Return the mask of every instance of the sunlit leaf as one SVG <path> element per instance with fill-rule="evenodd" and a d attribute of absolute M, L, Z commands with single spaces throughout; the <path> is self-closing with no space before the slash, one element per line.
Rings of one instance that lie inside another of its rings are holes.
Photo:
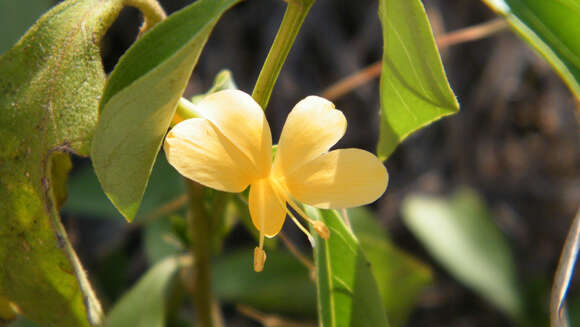
<path fill-rule="evenodd" d="M 157 25 L 130 48 L 116 66 L 105 89 L 100 105 L 101 114 L 93 142 L 91 153 L 94 167 L 102 187 L 111 201 L 127 220 L 132 220 L 138 211 L 154 162 L 174 113 L 176 105 L 184 90 L 192 71 L 213 27 L 223 13 L 240 0 L 199 0 Z"/>
<path fill-rule="evenodd" d="M 195 104 L 202 100 L 205 97 L 210 94 L 220 91 L 230 89 L 238 89 L 233 78 L 231 71 L 227 70 L 221 70 L 216 76 L 214 80 L 211 88 L 204 94 L 196 95 L 192 97 L 191 102 Z"/>
<path fill-rule="evenodd" d="M 291 314 L 314 317 L 316 313 L 316 295 L 315 286 L 310 277 L 310 272 L 296 258 L 285 252 L 279 251 L 267 251 L 267 262 L 262 272 L 256 273 L 253 269 L 253 249 L 244 250 L 218 258 L 213 266 L 214 274 L 213 280 L 215 292 L 221 300 L 238 304 L 244 304 L 263 311 L 285 314 Z"/>
<path fill-rule="evenodd" d="M 403 204 L 403 211 L 404 221 L 408 227 L 436 260 L 456 278 L 467 286 L 471 288 L 515 319 L 520 319 L 523 311 L 523 304 L 516 276 L 514 259 L 506 239 L 494 223 L 481 199 L 472 191 L 468 189 L 459 190 L 449 199 L 426 196 L 414 195 L 406 199 Z"/>
<path fill-rule="evenodd" d="M 447 115 L 455 113 L 459 109 L 459 105 L 448 83 L 424 8 L 420 0 L 379 0 L 379 16 L 382 22 L 383 38 L 383 57 L 380 87 L 381 113 L 380 134 L 377 152 L 380 158 L 384 160 L 393 152 L 397 145 L 413 132 Z"/>
<path fill-rule="evenodd" d="M 565 82 L 574 94 L 580 102 L 580 37 L 580 24 L 577 23 L 580 16 L 580 2 L 576 0 L 547 1 L 541 0 L 482 0 L 497 13 L 505 17 L 515 31 L 539 53 L 548 61 Z"/>
<path fill-rule="evenodd" d="M 322 326 L 336 327 L 340 326 L 363 327 L 388 326 L 385 308 L 382 301 L 377 284 L 370 268 L 370 264 L 367 260 L 356 237 L 348 230 L 337 211 L 316 209 L 307 205 L 306 210 L 311 217 L 323 221 L 330 230 L 330 238 L 325 241 L 316 234 L 315 241 L 314 254 L 317 280 L 319 319 Z"/>
<path fill-rule="evenodd" d="M 15 303 L 24 315 L 46 326 L 86 326 L 99 323 L 101 315 L 100 306 L 92 291 L 81 265 L 69 242 L 58 213 L 58 206 L 63 201 L 65 178 L 70 166 L 67 156 L 59 153 L 69 151 L 86 156 L 97 120 L 98 104 L 105 81 L 105 75 L 102 67 L 99 44 L 104 34 L 121 9 L 123 1 L 78 0 L 63 2 L 43 16 L 14 47 L 0 56 L 0 200 L 0 295 Z"/>
<path fill-rule="evenodd" d="M 425 288 L 432 283 L 432 272 L 427 266 L 395 246 L 388 237 L 385 230 L 377 221 L 369 210 L 361 207 L 348 210 L 351 225 L 371 265 L 371 269 L 376 280 L 381 295 L 385 305 L 390 324 L 394 326 L 404 326 L 407 319 L 419 296 Z"/>
<path fill-rule="evenodd" d="M 164 260 L 152 267 L 138 282 L 135 286 L 124 295 L 107 316 L 105 324 L 106 327 L 161 327 L 165 326 L 166 314 L 166 303 L 174 281 L 180 267 L 184 265 L 183 258 L 177 257 L 172 257 Z"/>

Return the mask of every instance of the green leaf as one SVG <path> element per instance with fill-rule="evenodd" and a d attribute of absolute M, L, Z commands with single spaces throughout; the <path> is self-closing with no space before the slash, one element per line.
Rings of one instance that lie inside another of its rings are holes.
<path fill-rule="evenodd" d="M 164 136 L 174 115 L 176 105 L 184 90 L 194 67 L 213 27 L 224 12 L 240 0 L 199 0 L 157 25 L 130 48 L 117 65 L 112 73 L 100 103 L 101 114 L 91 149 L 91 155 L 96 173 L 103 189 L 111 201 L 127 220 L 131 221 L 136 215 Z"/>
<path fill-rule="evenodd" d="M 514 259 L 507 241 L 504 236 L 494 223 L 484 204 L 475 192 L 468 189 L 460 189 L 449 199 L 416 195 L 411 196 L 404 200 L 403 207 L 404 222 L 417 238 L 421 241 L 432 256 L 456 278 L 517 320 L 521 318 L 523 310 L 523 304 L 516 276 Z"/>
<path fill-rule="evenodd" d="M 153 267 L 139 280 L 137 284 L 122 297 L 115 305 L 108 315 L 105 323 L 105 327 L 161 327 L 165 326 L 166 314 L 166 304 L 178 271 L 184 264 L 182 257 L 172 257 L 164 260 Z"/>
<path fill-rule="evenodd" d="M 213 280 L 215 292 L 220 300 L 241 304 L 245 304 L 263 311 L 285 314 L 316 317 L 316 300 L 315 285 L 309 277 L 311 273 L 298 260 L 287 252 L 277 251 L 268 251 L 266 264 L 262 272 L 256 273 L 253 269 L 253 250 L 248 249 L 219 257 L 213 265 L 214 276 Z"/>
<path fill-rule="evenodd" d="M 305 206 L 306 212 L 311 217 L 324 222 L 330 231 L 330 238 L 324 242 L 317 234 L 315 238 L 314 257 L 315 258 L 318 294 L 319 318 L 322 326 L 329 327 L 341 327 L 345 326 L 362 327 L 389 326 L 385 310 L 375 278 L 371 272 L 370 265 L 366 258 L 356 237 L 348 230 L 339 214 L 333 210 L 323 210 Z"/>
<path fill-rule="evenodd" d="M 26 31 L 35 21 L 40 16 L 52 6 L 52 0 L 34 0 L 22 1 L 0 0 L 0 29 L 2 33 L 0 37 L 0 53 L 7 51 Z"/>
<path fill-rule="evenodd" d="M 184 247 L 181 243 L 178 237 L 174 234 L 172 226 L 172 219 L 184 219 L 181 217 L 177 216 L 175 217 L 163 217 L 152 221 L 146 224 L 143 230 L 143 235 L 145 251 L 148 260 L 151 264 L 155 264 L 168 257 L 174 256 L 184 251 Z"/>
<path fill-rule="evenodd" d="M 122 217 L 103 193 L 100 189 L 99 183 L 94 171 L 89 165 L 76 170 L 74 174 L 70 176 L 68 185 L 69 195 L 63 209 L 66 213 L 86 217 L 112 219 L 118 219 Z M 150 186 L 147 190 L 143 198 L 143 202 L 139 212 L 139 217 L 147 215 L 167 203 L 174 200 L 184 193 L 183 179 L 167 161 L 164 155 L 161 155 L 155 163 L 150 180 Z"/>
<path fill-rule="evenodd" d="M 371 265 L 371 269 L 376 279 L 378 287 L 383 299 L 389 320 L 392 326 L 404 326 L 406 321 L 418 298 L 424 289 L 432 283 L 432 273 L 429 267 L 395 246 L 388 237 L 386 231 L 377 221 L 371 212 L 367 209 L 361 207 L 348 210 L 351 225 Z"/>
<path fill-rule="evenodd" d="M 577 22 L 580 15 L 580 2 L 576 0 L 545 1 L 541 0 L 482 0 L 497 13 L 505 17 L 513 29 L 540 54 L 548 61 L 572 91 L 578 101 L 580 101 L 580 38 L 580 26 Z"/>
<path fill-rule="evenodd" d="M 219 72 L 216 76 L 213 82 L 212 86 L 206 93 L 193 96 L 191 100 L 192 103 L 195 104 L 199 102 L 208 95 L 219 91 L 231 89 L 238 89 L 233 78 L 231 71 L 224 69 Z"/>
<path fill-rule="evenodd" d="M 97 119 L 98 103 L 106 79 L 101 62 L 99 43 L 108 27 L 117 16 L 122 6 L 122 1 L 79 0 L 63 2 L 44 15 L 14 47 L 0 57 L 0 170 L 0 295 L 15 303 L 24 315 L 46 326 L 87 326 L 100 323 L 100 306 L 92 291 L 83 269 L 69 242 L 58 213 L 58 207 L 65 195 L 63 186 L 68 168 L 68 158 L 58 152 L 70 151 L 87 156 L 90 141 Z"/>
<path fill-rule="evenodd" d="M 448 83 L 424 8 L 420 0 L 379 0 L 379 16 L 382 22 L 383 38 L 383 59 L 380 85 L 381 115 L 380 134 L 377 152 L 380 158 L 384 160 L 393 152 L 397 145 L 413 132 L 447 115 L 453 114 L 459 110 L 459 105 Z"/>

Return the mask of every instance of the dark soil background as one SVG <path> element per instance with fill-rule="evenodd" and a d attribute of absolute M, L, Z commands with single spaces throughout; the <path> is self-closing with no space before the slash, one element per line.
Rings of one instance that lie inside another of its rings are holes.
<path fill-rule="evenodd" d="M 580 202 L 580 155 L 578 119 L 573 96 L 550 67 L 510 30 L 506 29 L 490 38 L 453 46 L 442 51 L 443 61 L 451 84 L 461 104 L 461 111 L 430 126 L 409 137 L 386 162 L 390 175 L 390 187 L 375 207 L 379 217 L 399 246 L 429 263 L 435 270 L 435 285 L 424 293 L 408 321 L 408 326 L 512 326 L 507 317 L 455 280 L 432 259 L 402 223 L 400 213 L 401 200 L 408 194 L 418 192 L 447 194 L 460 185 L 472 186 L 483 196 L 501 229 L 507 236 L 516 256 L 518 272 L 530 293 L 547 300 L 536 304 L 538 316 L 547 311 L 549 287 L 568 228 Z M 279 134 L 286 116 L 296 102 L 310 94 L 317 94 L 335 82 L 379 60 L 382 53 L 382 39 L 376 0 L 318 0 L 313 7 L 283 69 L 272 97 L 267 114 L 275 139 Z M 249 0 L 239 5 L 225 15 L 215 29 L 202 55 L 187 90 L 187 96 L 206 91 L 221 68 L 231 69 L 239 88 L 250 93 L 284 12 L 285 3 L 278 0 Z M 373 151 L 377 143 L 379 99 L 377 79 L 334 101 L 347 117 L 349 124 L 348 130 L 338 147 L 358 147 Z M 438 35 L 495 18 L 491 10 L 478 1 L 423 0 Z M 126 9 L 110 31 L 104 43 L 103 54 L 108 72 L 134 40 L 141 18 L 136 10 Z M 91 229 L 69 222 L 69 231 L 85 241 L 77 243 L 84 261 L 91 265 L 90 250 Z M 255 326 L 253 322 L 226 308 L 232 326 Z M 187 5 L 190 1 L 160 1 L 169 13 Z"/>

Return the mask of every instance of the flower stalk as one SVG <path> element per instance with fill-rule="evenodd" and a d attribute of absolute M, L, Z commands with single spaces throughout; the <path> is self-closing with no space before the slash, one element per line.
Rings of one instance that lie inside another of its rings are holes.
<path fill-rule="evenodd" d="M 207 327 L 213 327 L 213 297 L 211 287 L 211 274 L 210 265 L 211 245 L 212 235 L 209 217 L 203 204 L 204 186 L 185 178 L 186 187 L 188 196 L 188 207 L 189 211 L 188 220 L 188 224 L 192 240 L 193 269 L 191 271 L 191 282 L 193 286 L 193 304 L 198 326 Z"/>
<path fill-rule="evenodd" d="M 288 5 L 284 16 L 276 36 L 258 78 L 253 91 L 252 96 L 257 103 L 265 110 L 266 110 L 272 91 L 280 72 L 299 31 L 311 7 L 314 3 L 314 0 L 287 0 Z"/>

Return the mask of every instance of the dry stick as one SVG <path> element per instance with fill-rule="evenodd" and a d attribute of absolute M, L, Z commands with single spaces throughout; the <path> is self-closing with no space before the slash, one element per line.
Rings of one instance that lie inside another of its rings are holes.
<path fill-rule="evenodd" d="M 565 327 L 569 326 L 566 310 L 566 305 L 565 301 L 571 279 L 573 275 L 574 269 L 580 246 L 580 209 L 576 215 L 571 226 L 566 240 L 561 255 L 555 275 L 551 293 L 550 318 L 552 327 Z"/>
<path fill-rule="evenodd" d="M 279 235 L 285 245 L 292 254 L 310 271 L 314 271 L 314 264 L 300 252 L 288 237 L 282 232 L 280 232 Z"/>
<path fill-rule="evenodd" d="M 437 45 L 442 49 L 457 44 L 481 39 L 492 35 L 506 28 L 509 24 L 502 18 L 498 18 L 488 22 L 469 27 L 445 34 L 437 38 Z M 329 87 L 322 91 L 322 97 L 326 98 L 330 100 L 334 100 L 348 93 L 354 89 L 372 80 L 380 75 L 382 68 L 382 60 L 371 65 L 340 80 Z"/>

